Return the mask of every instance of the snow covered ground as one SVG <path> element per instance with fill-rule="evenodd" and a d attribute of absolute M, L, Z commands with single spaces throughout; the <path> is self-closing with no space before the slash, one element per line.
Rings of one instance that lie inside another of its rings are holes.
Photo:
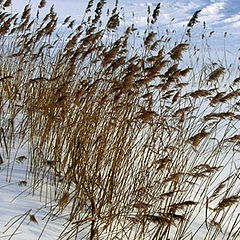
<path fill-rule="evenodd" d="M 26 176 L 26 160 L 22 163 L 15 162 L 14 170 L 13 170 L 10 183 L 9 181 L 11 166 L 15 154 L 11 154 L 9 168 L 7 167 L 8 163 L 4 157 L 4 154 L 1 150 L 1 155 L 5 163 L 1 164 L 0 177 L 0 239 L 38 239 L 47 221 L 49 221 L 45 230 L 42 234 L 41 239 L 48 240 L 51 235 L 51 239 L 57 239 L 58 236 L 63 228 L 64 221 L 61 218 L 53 220 L 48 218 L 47 214 L 49 211 L 50 204 L 46 205 L 44 199 L 40 202 L 40 190 L 36 191 L 33 197 L 31 193 L 31 179 Z M 26 147 L 24 147 L 17 153 L 17 157 L 22 156 L 27 156 Z M 29 221 L 32 214 L 38 222 Z M 53 202 L 52 205 L 57 204 Z"/>

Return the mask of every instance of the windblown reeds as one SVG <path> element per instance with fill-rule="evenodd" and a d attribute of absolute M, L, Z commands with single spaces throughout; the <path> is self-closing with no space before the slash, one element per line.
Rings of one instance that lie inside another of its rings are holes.
<path fill-rule="evenodd" d="M 82 24 L 77 26 L 75 20 L 70 17 L 65 18 L 62 25 L 68 35 L 63 37 L 57 29 L 58 19 L 53 6 L 41 22 L 38 15 L 32 20 L 30 4 L 26 6 L 21 16 L 12 16 L 6 9 L 12 1 L 1 2 L 1 24 L 0 28 L 1 52 L 0 64 L 1 122 L 0 141 L 5 157 L 1 155 L 0 164 L 8 163 L 8 179 L 15 164 L 26 163 L 28 168 L 27 175 L 32 181 L 19 181 L 19 187 L 30 183 L 34 192 L 39 189 L 41 196 L 55 203 L 48 214 L 57 217 L 65 211 L 68 217 L 63 232 L 59 234 L 59 239 L 81 239 L 83 229 L 87 231 L 85 239 L 187 239 L 186 235 L 194 237 L 200 230 L 193 228 L 196 220 L 208 227 L 201 229 L 207 239 L 225 238 L 228 234 L 237 236 L 237 225 L 231 225 L 235 216 L 231 209 L 239 207 L 239 167 L 235 157 L 238 152 L 239 134 L 239 81 L 235 79 L 229 89 L 222 89 L 220 82 L 229 81 L 224 77 L 228 66 L 216 68 L 212 62 L 195 71 L 197 60 L 192 50 L 189 36 L 174 44 L 171 39 L 157 34 L 155 27 L 160 11 L 160 3 L 152 12 L 146 32 L 142 36 L 142 44 L 140 48 L 134 45 L 137 29 L 133 26 L 128 27 L 123 31 L 118 29 L 122 22 L 117 3 L 105 24 L 101 22 L 105 1 L 98 1 L 93 18 L 89 17 L 95 2 L 89 1 Z M 19 156 L 16 152 L 14 160 L 9 157 L 17 142 L 21 148 L 27 141 L 29 156 Z M 198 10 L 189 21 L 187 28 L 192 28 L 198 21 Z M 223 234 L 216 228 L 211 227 L 214 222 L 220 224 Z M 223 183 L 221 176 L 229 172 L 229 178 Z M 46 1 L 40 0 L 39 11 L 46 5 Z M 184 60 L 188 55 L 191 59 L 189 65 Z M 30 214 L 30 221 L 36 222 L 35 216 Z M 202 211 L 206 219 L 201 218 Z M 54 191 L 48 190 L 54 186 Z"/>

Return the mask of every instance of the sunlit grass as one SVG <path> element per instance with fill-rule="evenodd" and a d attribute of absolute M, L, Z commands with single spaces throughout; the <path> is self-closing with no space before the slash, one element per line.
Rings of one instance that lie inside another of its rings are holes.
<path fill-rule="evenodd" d="M 21 15 L 11 15 L 7 10 L 10 1 L 1 1 L 0 51 L 1 135 L 1 146 L 5 152 L 5 159 L 0 160 L 8 162 L 8 181 L 15 162 L 27 161 L 28 173 L 33 190 L 39 188 L 42 195 L 54 204 L 49 213 L 58 217 L 66 208 L 69 215 L 66 221 L 66 229 L 59 235 L 59 239 L 175 239 L 195 239 L 200 233 L 201 239 L 237 239 L 239 235 L 239 222 L 237 212 L 239 212 L 239 174 L 238 157 L 240 135 L 238 131 L 240 114 L 239 101 L 239 78 L 234 78 L 239 72 L 238 66 L 233 65 L 228 68 L 221 63 L 215 63 L 208 59 L 198 59 L 206 54 L 205 50 L 198 52 L 191 42 L 191 30 L 197 22 L 199 11 L 195 13 L 188 23 L 184 37 L 174 44 L 169 33 L 160 37 L 154 29 L 159 17 L 160 4 L 154 10 L 148 9 L 148 20 L 146 30 L 137 46 L 133 44 L 137 30 L 134 26 L 127 27 L 122 33 L 118 32 L 121 21 L 117 6 L 111 12 L 105 26 L 101 24 L 102 12 L 105 2 L 99 1 L 93 13 L 92 7 L 93 1 L 89 1 L 83 21 L 78 27 L 70 17 L 65 19 L 62 26 L 68 29 L 69 34 L 66 38 L 57 34 L 57 15 L 52 7 L 47 15 L 42 19 L 38 16 L 31 17 L 31 6 L 27 5 Z M 21 148 L 27 141 L 29 155 L 10 158 L 10 154 L 17 146 Z M 29 213 L 30 221 L 37 222 L 37 217 Z M 55 187 L 55 196 L 48 188 L 52 183 Z M 40 1 L 39 12 L 44 6 L 46 1 Z M 231 87 L 226 89 L 225 82 Z"/>

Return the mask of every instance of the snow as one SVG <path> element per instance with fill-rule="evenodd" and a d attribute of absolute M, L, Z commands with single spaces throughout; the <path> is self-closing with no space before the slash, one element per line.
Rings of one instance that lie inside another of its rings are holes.
<path fill-rule="evenodd" d="M 43 229 L 45 224 L 48 220 L 47 213 L 48 215 L 50 205 L 39 201 L 40 195 L 40 190 L 36 191 L 33 197 L 31 193 L 31 179 L 26 176 L 26 162 L 22 163 L 15 163 L 14 170 L 11 177 L 11 181 L 9 182 L 11 166 L 13 162 L 14 154 L 11 154 L 9 168 L 6 160 L 1 166 L 0 177 L 0 239 L 10 239 L 12 234 L 14 233 L 13 239 L 38 239 Z M 51 217 L 41 238 L 43 240 L 48 240 L 50 235 L 52 240 L 57 238 L 64 226 L 63 225 L 64 221 L 60 218 L 53 221 Z M 24 147 L 18 152 L 18 156 L 27 156 L 26 147 Z M 38 223 L 30 222 L 30 214 L 35 216 Z M 20 186 L 20 181 L 25 181 L 27 182 L 26 186 Z M 4 155 L 1 151 L 2 159 L 6 159 Z M 14 231 L 19 227 L 19 228 L 15 233 Z"/>

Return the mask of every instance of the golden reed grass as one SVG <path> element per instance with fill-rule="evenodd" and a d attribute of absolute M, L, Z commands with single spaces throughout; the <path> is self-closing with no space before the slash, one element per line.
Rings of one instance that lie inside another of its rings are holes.
<path fill-rule="evenodd" d="M 69 16 L 65 18 L 59 31 L 58 18 L 53 6 L 45 16 L 40 17 L 47 1 L 40 0 L 36 17 L 31 16 L 31 4 L 27 5 L 20 16 L 10 14 L 8 8 L 12 3 L 8 1 L 0 1 L 0 42 L 1 46 L 0 83 L 0 110 L 1 118 L 0 145 L 3 150 L 0 160 L 0 164 L 8 164 L 8 179 L 10 180 L 14 164 L 27 164 L 27 173 L 33 192 L 39 189 L 41 197 L 45 196 L 45 203 L 53 203 L 48 215 L 58 217 L 65 210 L 67 214 L 66 226 L 59 235 L 59 239 L 139 239 L 194 239 L 201 229 L 201 237 L 205 239 L 227 239 L 240 237 L 233 209 L 239 210 L 239 168 L 235 157 L 239 151 L 239 73 L 222 62 L 216 64 L 210 60 L 199 61 L 205 53 L 204 47 L 198 54 L 191 40 L 191 30 L 198 21 L 199 9 L 190 19 L 181 40 L 174 43 L 170 28 L 162 35 L 155 29 L 160 15 L 161 5 L 157 4 L 155 9 L 148 8 L 146 31 L 140 35 L 134 25 L 123 28 L 117 1 L 106 22 L 102 21 L 105 1 L 89 1 L 80 26 Z M 29 155 L 10 158 L 10 154 L 14 149 L 21 149 L 27 141 Z M 203 228 L 193 229 L 194 221 L 198 222 Z M 30 221 L 37 223 L 35 215 L 30 215 Z M 207 36 L 206 24 L 204 22 L 203 35 Z M 19 186 L 27 185 L 27 181 L 20 181 Z M 133 42 L 139 37 L 140 47 Z M 224 84 L 227 80 L 230 86 L 227 90 Z M 206 40 L 205 36 L 202 40 L 203 47 Z M 230 71 L 232 78 L 226 76 Z M 87 233 L 82 238 L 84 229 Z M 200 217 L 205 214 L 205 220 Z"/>

